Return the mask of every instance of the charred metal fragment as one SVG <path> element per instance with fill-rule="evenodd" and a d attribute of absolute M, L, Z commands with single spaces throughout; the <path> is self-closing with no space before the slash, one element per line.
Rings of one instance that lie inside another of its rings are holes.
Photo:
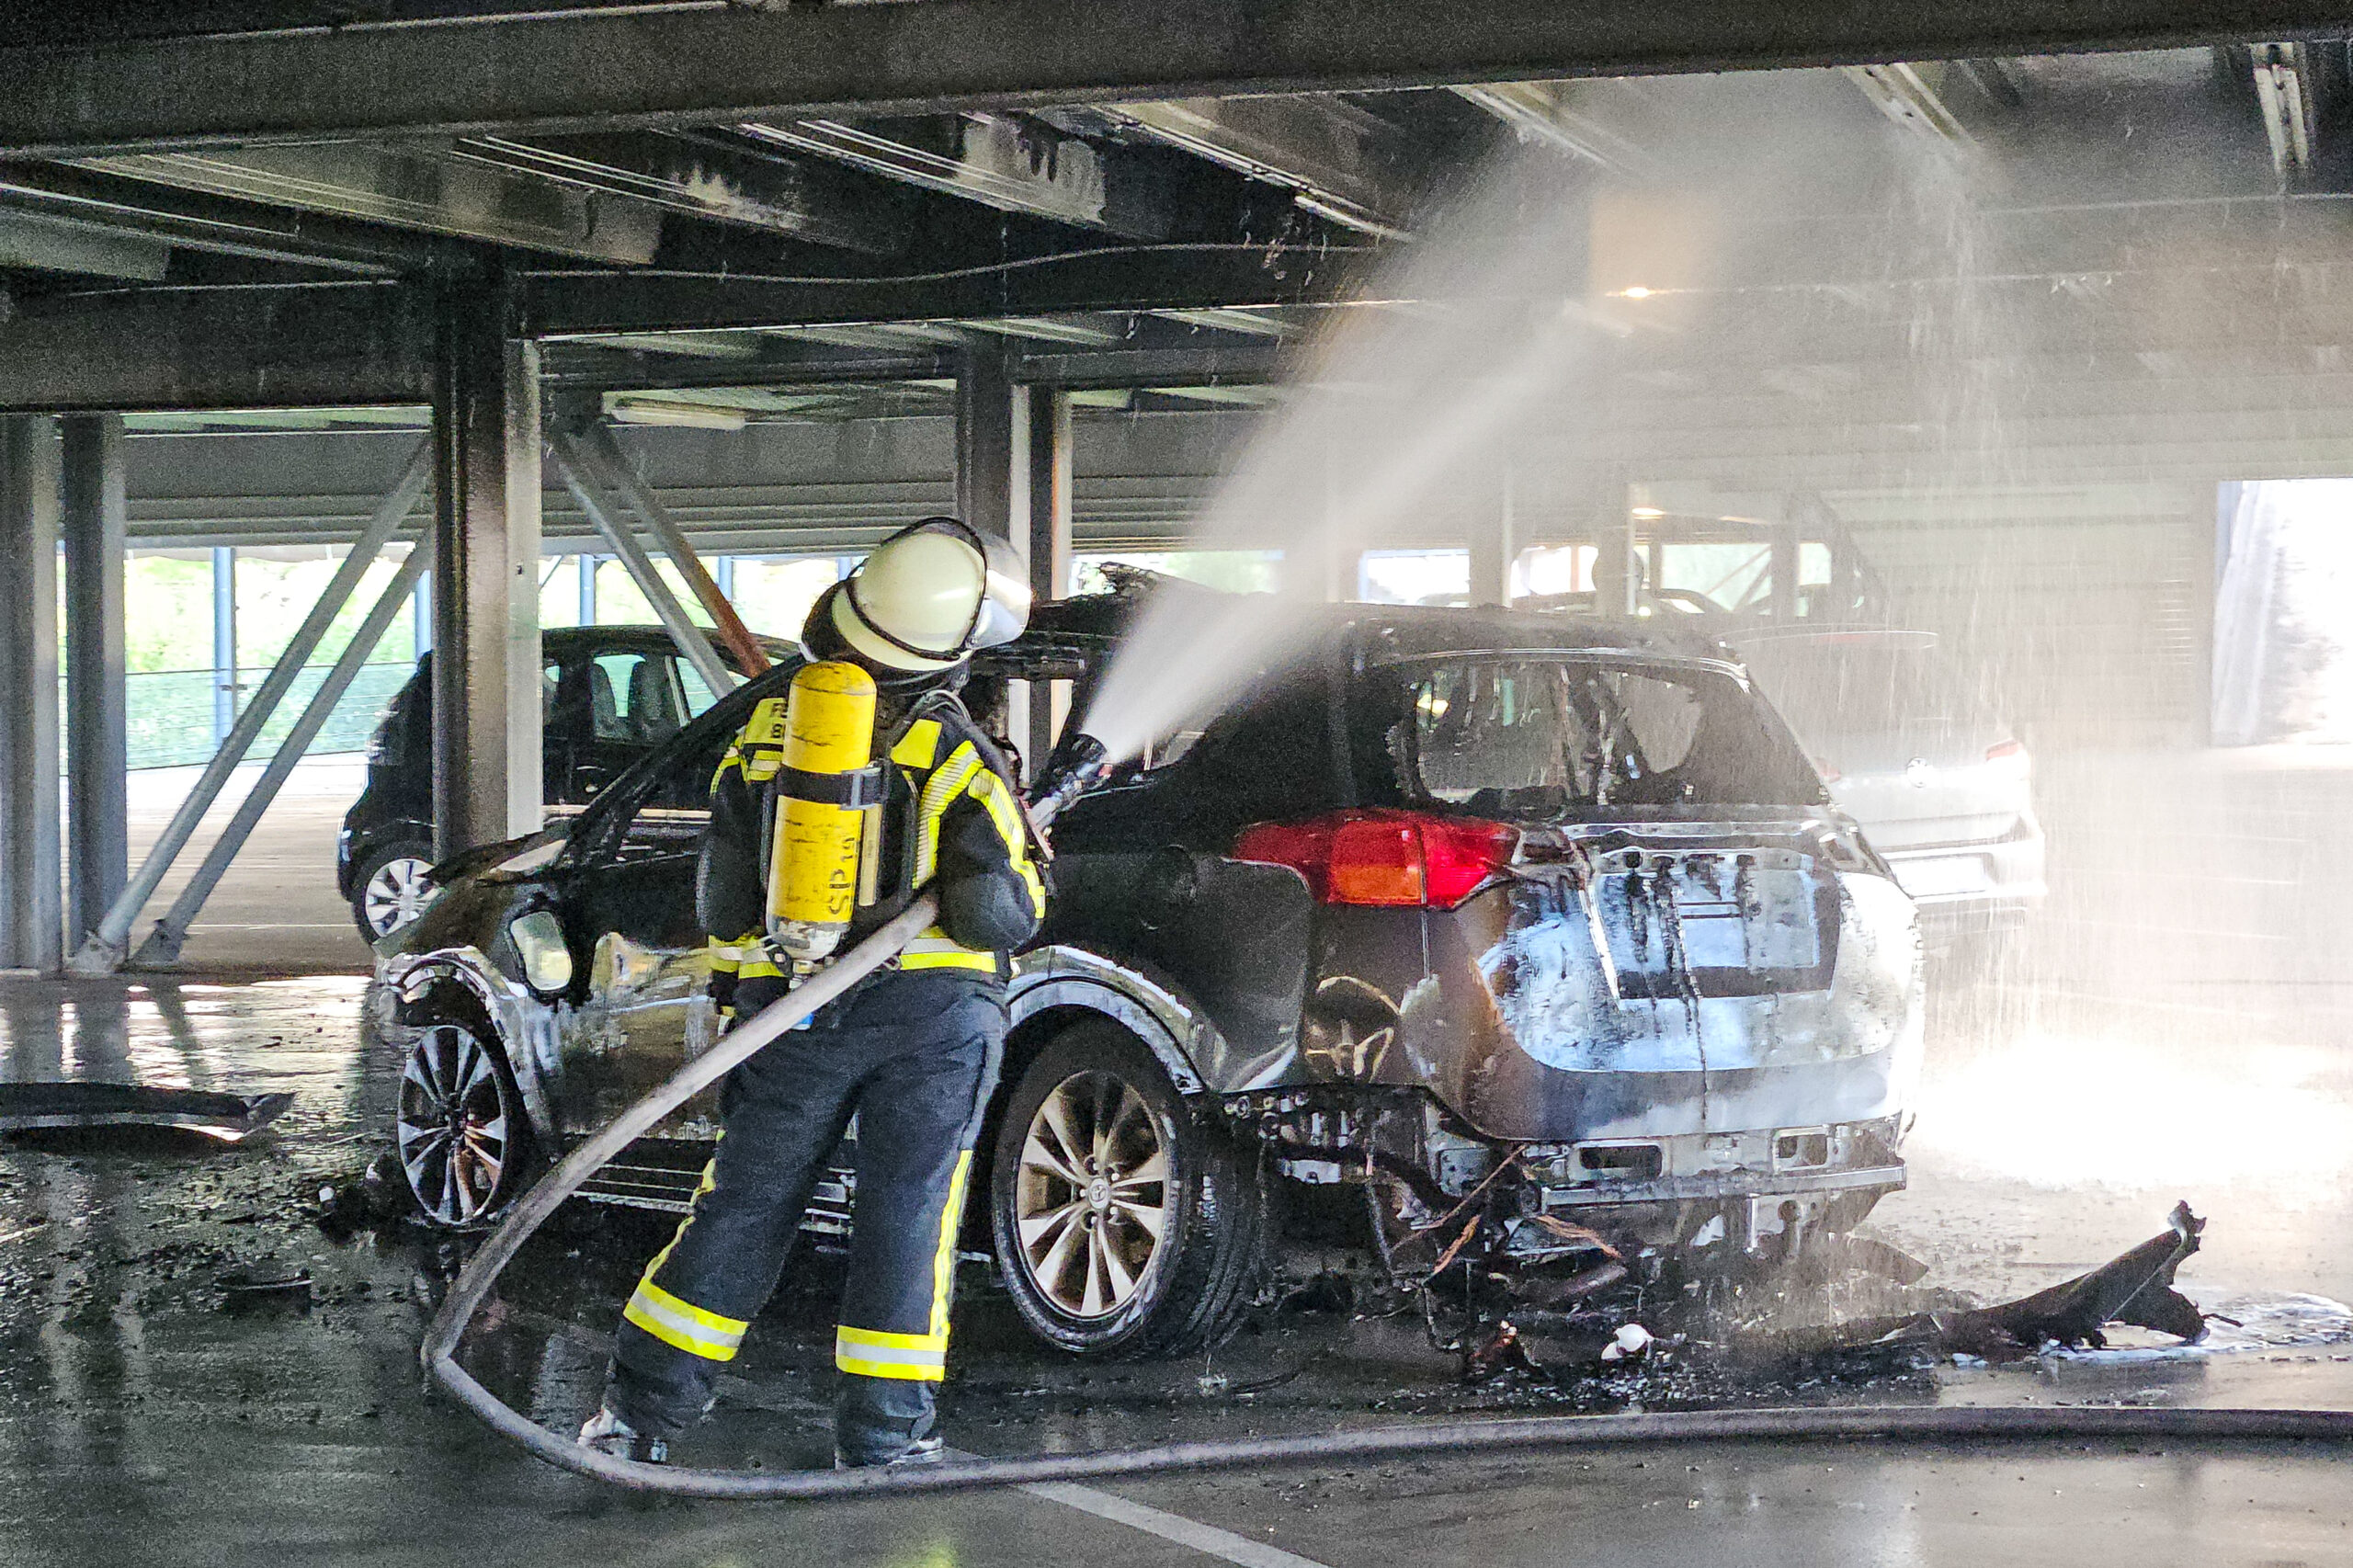
<path fill-rule="evenodd" d="M 1995 1361 L 2018 1359 L 2047 1344 L 2099 1348 L 2107 1344 L 2102 1329 L 2112 1322 L 2147 1327 L 2195 1343 L 2206 1335 L 2205 1315 L 2172 1286 L 2176 1269 L 2198 1249 L 2204 1224 L 2183 1201 L 2169 1213 L 2168 1229 L 2095 1270 L 2018 1300 L 1982 1309 L 1938 1309 L 1900 1317 L 1859 1320 L 1812 1335 L 1780 1336 L 1778 1349 L 1804 1353 L 1803 1340 L 1811 1338 L 1815 1351 L 1920 1347 L 1940 1355 L 1967 1354 Z"/>
<path fill-rule="evenodd" d="M 293 1095 L 282 1093 L 248 1096 L 212 1092 L 108 1083 L 29 1082 L 0 1085 L 0 1131 L 129 1126 L 180 1127 L 227 1142 L 240 1141 L 269 1124 L 292 1105 Z"/>
<path fill-rule="evenodd" d="M 1997 1345 L 2005 1341 L 2030 1350 L 2044 1343 L 2100 1347 L 2106 1343 L 2100 1328 L 2112 1322 L 2151 1327 L 2195 1342 L 2205 1335 L 2204 1320 L 2196 1306 L 2172 1288 L 2178 1264 L 2198 1250 L 2205 1221 L 2193 1215 L 2186 1202 L 2177 1203 L 2168 1217 L 2168 1229 L 2097 1269 L 2018 1301 L 1969 1313 L 1940 1314 L 1939 1332 L 1955 1338 L 1977 1338 Z"/>

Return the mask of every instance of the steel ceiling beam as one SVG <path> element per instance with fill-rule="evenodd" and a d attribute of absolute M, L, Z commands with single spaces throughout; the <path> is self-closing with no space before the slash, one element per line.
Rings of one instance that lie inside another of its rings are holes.
<path fill-rule="evenodd" d="M 171 246 L 146 235 L 121 233 L 99 223 L 0 210 L 0 266 L 139 281 L 158 281 L 165 276 Z"/>
<path fill-rule="evenodd" d="M 1613 172 L 1639 175 L 1646 161 L 1638 144 L 1603 117 L 1587 111 L 1579 91 L 1594 85 L 1566 81 L 1466 85 L 1454 88 L 1458 95 L 1504 122 L 1524 139 L 1547 144 Z"/>
<path fill-rule="evenodd" d="M 1614 0 L 1569 6 L 1543 0 L 931 0 L 911 5 L 543 12 L 490 18 L 0 51 L 0 148 L 50 155 L 385 134 L 475 134 L 824 119 L 1269 94 L 1412 88 L 1590 75 L 1879 62 L 2344 36 L 2348 17 L 2337 0 L 2058 0 L 2030 6 L 1997 0 L 1858 6 L 1844 0 L 1687 0 L 1673 6 Z"/>
<path fill-rule="evenodd" d="M 1942 76 L 1938 63 L 1888 62 L 1847 67 L 1846 74 L 1881 112 L 1905 131 L 1954 149 L 1974 149 L 1975 140 L 1947 103 L 1932 76 Z"/>
<path fill-rule="evenodd" d="M 2317 135 L 2316 80 L 2306 48 L 2296 41 L 2253 44 L 2250 53 L 2253 83 L 2275 171 L 2283 187 L 2310 175 Z"/>
<path fill-rule="evenodd" d="M 420 402 L 430 392 L 432 320 L 424 291 L 385 284 L 332 284 L 307 287 L 108 292 L 94 298 L 28 302 L 0 325 L 0 410 L 132 410 L 236 406 L 262 407 Z"/>
<path fill-rule="evenodd" d="M 1101 230 L 1132 239 L 1158 239 L 1171 232 L 1176 219 L 1168 183 L 1132 151 L 1063 132 L 1032 119 L 999 114 L 969 114 L 875 122 L 811 119 L 744 124 L 742 132 L 761 142 L 833 159 L 861 170 L 995 208 Z"/>
<path fill-rule="evenodd" d="M 1405 131 L 1352 104 L 1330 97 L 1294 97 L 1116 103 L 1095 111 L 1156 140 L 1251 177 L 1290 188 L 1302 206 L 1348 227 L 1387 237 L 1402 237 L 1409 224 L 1424 155 Z"/>
<path fill-rule="evenodd" d="M 596 193 L 647 202 L 672 210 L 871 255 L 892 255 L 907 247 L 912 225 L 908 194 L 892 184 L 850 174 L 821 160 L 779 156 L 710 133 L 649 136 L 612 135 L 549 138 L 532 142 L 494 136 L 462 139 L 453 145 L 452 155 Z"/>
<path fill-rule="evenodd" d="M 642 265 L 654 259 L 665 205 L 635 196 L 516 172 L 445 148 L 347 142 L 302 146 L 172 151 L 75 161 L 78 167 L 147 183 L 616 264 Z"/>
<path fill-rule="evenodd" d="M 0 164 L 0 196 L 12 207 L 65 220 L 85 222 L 115 233 L 157 240 L 175 248 L 284 263 L 366 276 L 387 277 L 401 269 L 429 267 L 437 242 L 368 224 L 146 184 L 51 162 Z"/>
<path fill-rule="evenodd" d="M 862 277 L 657 268 L 636 274 L 574 272 L 543 274 L 527 278 L 527 322 L 534 335 L 555 337 L 635 332 L 681 332 L 805 324 L 813 326 L 1049 316 L 1101 310 L 1159 310 L 1322 302 L 1339 299 L 1351 280 L 1360 283 L 1365 247 L 1307 245 L 1290 249 L 1237 241 L 1105 246 L 956 266 L 950 256 L 926 270 Z"/>

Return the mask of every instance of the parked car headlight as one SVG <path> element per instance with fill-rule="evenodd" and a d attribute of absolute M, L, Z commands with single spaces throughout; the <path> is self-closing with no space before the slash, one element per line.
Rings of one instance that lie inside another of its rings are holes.
<path fill-rule="evenodd" d="M 511 923 L 508 930 L 519 960 L 523 977 L 532 989 L 542 994 L 559 994 L 569 987 L 574 974 L 573 961 L 557 916 L 544 908 L 524 915 Z"/>

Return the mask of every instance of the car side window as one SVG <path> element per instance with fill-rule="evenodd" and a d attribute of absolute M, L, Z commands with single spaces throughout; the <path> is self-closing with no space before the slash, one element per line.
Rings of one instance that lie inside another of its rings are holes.
<path fill-rule="evenodd" d="M 618 650 L 597 655 L 589 665 L 591 730 L 596 739 L 642 744 L 659 744 L 684 725 L 682 700 L 672 658 L 665 653 Z"/>
<path fill-rule="evenodd" d="M 690 663 L 681 661 L 676 665 L 684 696 L 686 716 L 690 719 L 699 718 L 718 699 L 696 667 Z"/>
<path fill-rule="evenodd" d="M 623 860 L 694 851 L 709 823 L 710 781 L 733 735 L 722 732 L 708 737 L 702 744 L 684 746 L 665 761 L 658 775 L 632 791 L 634 798 L 601 832 L 600 859 Z"/>

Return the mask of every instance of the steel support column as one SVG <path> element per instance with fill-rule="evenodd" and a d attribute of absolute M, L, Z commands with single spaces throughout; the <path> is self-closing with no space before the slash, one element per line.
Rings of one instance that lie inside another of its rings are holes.
<path fill-rule="evenodd" d="M 1498 483 L 1493 510 L 1474 519 L 1468 532 L 1469 571 L 1467 602 L 1472 606 L 1509 604 L 1512 598 L 1510 572 L 1518 552 L 1516 477 L 1508 460 L 1498 454 L 1495 460 Z"/>
<path fill-rule="evenodd" d="M 41 415 L 0 418 L 0 966 L 53 971 L 63 967 L 63 937 L 57 639 L 59 460 L 54 419 Z"/>
<path fill-rule="evenodd" d="M 212 609 L 213 737 L 216 747 L 225 742 L 235 722 L 238 714 L 235 596 L 235 548 L 217 545 L 210 551 Z"/>
<path fill-rule="evenodd" d="M 976 529 L 1023 546 L 1028 538 L 1029 496 L 1029 388 L 1013 380 L 1016 356 L 1004 346 L 986 346 L 971 350 L 961 364 L 957 381 L 956 426 L 956 504 L 959 516 Z"/>
<path fill-rule="evenodd" d="M 957 380 L 955 494 L 958 516 L 980 532 L 1003 540 L 1027 558 L 1031 545 L 1032 459 L 1032 389 L 1014 380 L 1015 357 L 1008 345 L 975 347 L 963 357 Z M 1013 742 L 1027 762 L 1043 755 L 1033 742 L 1039 720 L 1026 683 L 1011 684 L 1001 740 Z"/>
<path fill-rule="evenodd" d="M 1628 485 L 1622 472 L 1613 469 L 1597 477 L 1591 506 L 1597 553 L 1592 571 L 1598 612 L 1607 615 L 1626 615 L 1633 613 L 1644 578 L 1636 562 L 1635 533 Z"/>
<path fill-rule="evenodd" d="M 65 585 L 65 624 L 68 865 L 67 941 L 74 947 L 97 929 L 128 880 L 126 658 L 124 617 L 126 506 L 123 421 L 117 414 L 71 415 L 63 421 L 62 494 Z"/>
<path fill-rule="evenodd" d="M 1073 547 L 1073 421 L 1068 392 L 1034 386 L 1029 390 L 1028 497 L 1027 556 L 1030 588 L 1039 601 L 1063 597 L 1070 592 Z M 1066 683 L 1052 683 L 1051 700 L 1031 703 L 1024 734 L 1018 736 L 1033 764 L 1041 761 L 1051 750 L 1065 716 L 1071 693 Z"/>
<path fill-rule="evenodd" d="M 542 819 L 540 655 L 538 618 L 542 450 L 537 347 L 517 337 L 510 292 L 499 284 L 453 290 L 442 299 L 433 382 L 437 497 L 433 572 L 434 800 L 437 857 L 446 858 L 471 847 L 538 830 Z"/>

